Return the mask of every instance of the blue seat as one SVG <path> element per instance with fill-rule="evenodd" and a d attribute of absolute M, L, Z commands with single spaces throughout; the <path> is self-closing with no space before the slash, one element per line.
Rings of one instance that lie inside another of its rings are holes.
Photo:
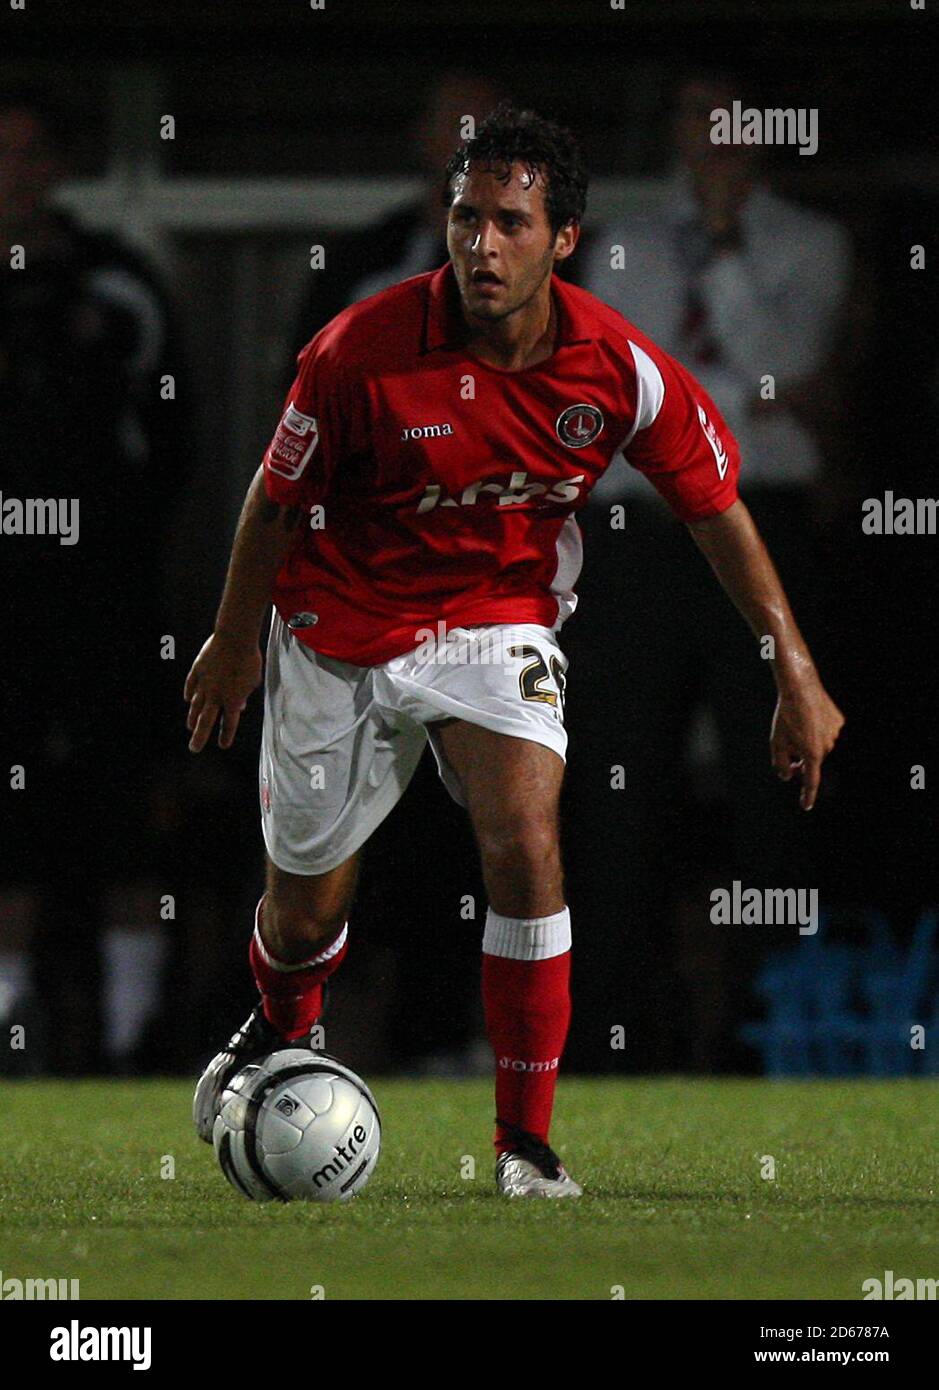
<path fill-rule="evenodd" d="M 866 1071 L 873 1076 L 893 1076 L 909 1074 L 916 1070 L 917 1054 L 911 1047 L 911 1029 L 917 1024 L 925 1026 L 928 994 L 935 968 L 934 944 L 937 928 L 937 914 L 930 912 L 922 915 L 915 925 L 909 950 L 891 966 L 876 968 L 865 973 L 862 982 L 862 992 L 869 1009 L 865 1041 Z"/>
<path fill-rule="evenodd" d="M 767 960 L 755 982 L 755 990 L 766 1002 L 766 1019 L 743 1026 L 740 1036 L 761 1052 L 766 1075 L 851 1075 L 894 1076 L 925 1072 L 939 1075 L 939 999 L 936 995 L 938 959 L 935 949 L 937 913 L 925 912 L 915 925 L 909 949 L 903 951 L 881 911 L 868 908 L 859 914 L 865 943 L 861 946 L 829 944 L 825 938 L 831 917 L 822 912 L 817 934 L 803 939 L 790 951 L 776 953 Z M 911 1048 L 911 1027 L 927 1023 L 927 1009 L 931 1009 L 924 1052 Z"/>
<path fill-rule="evenodd" d="M 857 947 L 827 945 L 817 954 L 811 979 L 812 1023 L 811 1037 L 812 1053 L 818 1074 L 833 1076 L 857 1075 L 862 1069 L 862 1050 L 864 1023 L 856 1007 L 856 990 L 862 956 Z"/>
<path fill-rule="evenodd" d="M 742 1039 L 762 1053 L 765 1073 L 770 1076 L 811 1075 L 813 1068 L 809 1045 L 809 1037 L 812 1025 L 809 986 L 810 980 L 797 953 L 772 956 L 762 968 L 755 983 L 755 989 L 767 1002 L 767 1016 L 764 1021 L 744 1025 L 741 1031 Z"/>

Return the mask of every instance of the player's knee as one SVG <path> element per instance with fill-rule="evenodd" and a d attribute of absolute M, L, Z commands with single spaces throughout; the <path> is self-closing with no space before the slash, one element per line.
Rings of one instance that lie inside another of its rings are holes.
<path fill-rule="evenodd" d="M 528 818 L 523 821 L 485 827 L 477 833 L 484 867 L 497 874 L 539 874 L 557 861 L 559 854 L 557 830 L 554 821 L 547 818 Z"/>

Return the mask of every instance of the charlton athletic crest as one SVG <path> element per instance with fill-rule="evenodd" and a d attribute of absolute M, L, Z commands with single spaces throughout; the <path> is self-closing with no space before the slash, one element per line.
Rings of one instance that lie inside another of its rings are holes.
<path fill-rule="evenodd" d="M 560 414 L 556 423 L 556 433 L 562 443 L 571 448 L 581 448 L 591 443 L 599 434 L 603 426 L 603 418 L 599 409 L 589 404 L 579 403 L 569 407 Z"/>

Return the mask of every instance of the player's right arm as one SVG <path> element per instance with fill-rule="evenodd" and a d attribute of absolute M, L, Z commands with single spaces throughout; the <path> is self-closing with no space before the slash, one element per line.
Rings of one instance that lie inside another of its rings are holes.
<path fill-rule="evenodd" d="M 249 696 L 262 680 L 262 660 L 260 648 L 261 625 L 268 611 L 275 580 L 294 539 L 294 530 L 302 514 L 300 509 L 271 501 L 266 492 L 262 465 L 248 489 L 236 533 L 223 594 L 213 631 L 193 664 L 184 686 L 184 698 L 189 704 L 187 727 L 191 734 L 189 749 L 196 754 L 203 749 L 220 717 L 219 747 L 230 748 Z"/>
<path fill-rule="evenodd" d="M 351 384 L 349 373 L 340 366 L 339 335 L 329 326 L 314 337 L 298 356 L 298 371 L 276 431 L 247 494 L 238 525 L 225 586 L 213 632 L 201 650 L 183 688 L 189 705 L 190 751 L 200 752 L 220 717 L 219 747 L 230 747 L 249 696 L 262 680 L 260 629 L 271 603 L 278 574 L 297 538 L 297 526 L 314 501 L 324 496 L 338 461 L 364 446 L 362 390 Z"/>

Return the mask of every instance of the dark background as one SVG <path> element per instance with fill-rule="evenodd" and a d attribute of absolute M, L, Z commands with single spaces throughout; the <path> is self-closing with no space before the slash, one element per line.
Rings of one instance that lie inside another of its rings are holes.
<path fill-rule="evenodd" d="M 936 494 L 936 293 L 930 241 L 939 200 L 929 16 L 901 4 L 628 3 L 622 13 L 603 3 L 339 4 L 315 12 L 303 3 L 29 4 L 25 12 L 5 14 L 2 81 L 27 81 L 54 97 L 67 119 L 76 180 L 151 176 L 174 181 L 223 179 L 240 186 L 251 225 L 181 217 L 150 249 L 179 317 L 181 374 L 188 383 L 189 416 L 178 424 L 182 482 L 150 576 L 159 611 L 154 634 L 174 634 L 178 657 L 128 672 L 127 694 L 102 680 L 97 698 L 147 723 L 154 764 L 142 767 L 115 746 L 80 804 L 114 864 L 132 852 L 106 809 L 112 785 L 135 786 L 153 803 L 150 850 L 161 889 L 177 899 L 164 1000 L 134 1065 L 157 1071 L 191 1067 L 224 1039 L 254 999 L 245 949 L 262 877 L 254 779 L 260 709 L 256 700 L 233 752 L 188 760 L 180 690 L 191 659 L 210 628 L 240 499 L 276 421 L 295 346 L 296 313 L 308 286 L 310 241 L 335 246 L 355 220 L 340 206 L 361 182 L 415 174 L 413 125 L 433 77 L 448 65 L 491 74 L 519 99 L 577 129 L 597 178 L 633 180 L 663 175 L 662 102 L 674 71 L 703 55 L 746 69 L 771 105 L 818 106 L 823 144 L 813 160 L 778 151 L 769 161 L 777 189 L 838 216 L 852 234 L 865 311 L 838 448 L 839 485 L 806 540 L 805 583 L 815 594 L 804 624 L 827 682 L 849 720 L 809 833 L 824 904 L 845 919 L 876 906 L 903 942 L 920 911 L 937 903 L 935 787 L 936 537 L 863 537 L 859 501 L 889 488 L 911 498 Z M 355 943 L 334 991 L 331 1046 L 356 1066 L 437 1068 L 482 1066 L 477 980 L 485 901 L 468 824 L 440 786 L 429 753 L 405 800 L 372 841 L 351 929 Z M 702 1064 L 688 1016 L 695 978 L 679 966 L 674 938 L 661 942 L 657 990 L 643 990 L 647 962 L 618 928 L 627 881 L 567 807 L 564 827 L 575 937 L 575 1015 L 568 1062 L 583 1069 L 683 1069 Z M 35 945 L 49 1069 L 79 1071 L 100 1068 L 97 882 L 70 861 L 72 785 L 62 785 L 60 837 L 12 868 L 51 890 Z M 681 797 L 671 894 L 723 859 L 722 808 L 734 786 L 704 769 Z M 739 1038 L 739 1024 L 760 1011 L 748 990 L 759 949 L 719 966 L 735 976 L 733 1015 L 705 1064 L 713 1069 L 755 1070 L 759 1058 Z M 258 214 L 258 180 L 339 180 L 338 185 L 309 184 L 309 227 Z M 628 598 L 628 575 L 603 577 L 561 638 L 604 623 Z M 572 765 L 580 741 L 616 735 L 591 723 L 589 666 L 571 664 Z M 48 609 L 61 610 L 64 594 L 37 592 L 29 622 L 39 640 L 49 640 Z M 636 1048 L 611 1053 L 609 1030 L 627 1022 Z M 176 116 L 176 140 L 156 140 L 153 113 Z M 189 212 L 216 189 L 180 182 Z M 911 244 L 927 245 L 927 270 L 909 271 Z M 5 762 L 17 762 L 16 726 L 3 728 Z M 926 791 L 910 791 L 911 765 L 926 765 Z M 475 922 L 459 915 L 466 893 L 477 901 Z M 147 516 L 129 516 L 129 530 L 148 527 Z"/>

